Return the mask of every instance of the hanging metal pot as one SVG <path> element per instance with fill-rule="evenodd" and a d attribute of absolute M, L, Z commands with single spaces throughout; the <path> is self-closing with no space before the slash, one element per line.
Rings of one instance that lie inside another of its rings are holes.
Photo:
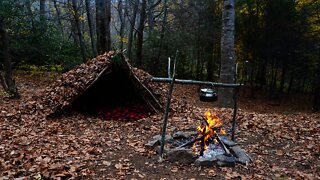
<path fill-rule="evenodd" d="M 217 94 L 215 90 L 211 88 L 203 88 L 201 89 L 200 90 L 200 94 L 199 92 L 200 99 L 201 101 L 210 102 L 217 101 Z"/>

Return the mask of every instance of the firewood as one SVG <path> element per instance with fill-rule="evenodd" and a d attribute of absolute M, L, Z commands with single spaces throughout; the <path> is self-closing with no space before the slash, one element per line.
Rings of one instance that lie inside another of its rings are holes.
<path fill-rule="evenodd" d="M 201 145 L 200 156 L 203 156 L 203 154 L 205 150 L 205 143 L 206 145 L 205 138 L 207 136 L 202 136 L 201 141 Z M 207 133 L 206 132 L 206 127 L 208 126 L 205 126 L 202 133 L 203 134 Z"/>
<path fill-rule="evenodd" d="M 230 151 L 228 150 L 223 142 L 218 134 L 219 133 L 215 133 L 216 139 L 217 139 L 219 143 L 222 147 L 227 155 L 231 155 Z"/>

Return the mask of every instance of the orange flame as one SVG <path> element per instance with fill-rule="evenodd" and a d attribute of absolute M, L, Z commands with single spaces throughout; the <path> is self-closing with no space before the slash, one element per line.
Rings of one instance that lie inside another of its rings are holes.
<path fill-rule="evenodd" d="M 198 133 L 198 137 L 200 137 L 204 136 L 204 142 L 205 142 L 213 135 L 218 132 L 214 129 L 222 126 L 222 123 L 219 117 L 215 114 L 210 111 L 206 111 L 204 115 L 204 119 L 206 123 L 204 123 L 201 125 L 197 127 Z M 198 141 L 194 143 L 193 147 L 192 147 L 196 154 L 198 154 L 199 153 L 198 150 L 200 142 Z M 224 135 L 227 133 L 221 128 L 220 127 L 219 133 Z M 205 151 L 207 148 L 206 142 L 204 144 Z M 214 141 L 215 143 L 217 142 L 215 141 Z"/>

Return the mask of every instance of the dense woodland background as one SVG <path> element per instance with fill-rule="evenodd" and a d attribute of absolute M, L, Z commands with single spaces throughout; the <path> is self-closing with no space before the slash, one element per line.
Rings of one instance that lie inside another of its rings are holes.
<path fill-rule="evenodd" d="M 7 0 L 0 0 L 0 61 L 3 65 L 0 71 L 5 70 L 0 81 L 4 87 L 15 83 L 7 81 L 7 77 L 12 76 L 11 69 L 33 71 L 53 71 L 64 72 L 85 61 L 90 58 L 109 50 L 122 50 L 134 65 L 147 71 L 156 76 L 166 76 L 167 58 L 175 55 L 176 50 L 180 51 L 177 72 L 179 78 L 215 81 L 219 79 L 221 60 L 221 33 L 223 1 L 213 0 L 111 0 Z M 310 95 L 313 99 L 314 110 L 320 110 L 320 1 L 313 0 L 237 0 L 235 7 L 235 48 L 238 71 L 237 76 L 238 82 L 248 85 L 251 97 L 255 97 L 255 93 L 264 90 L 269 98 L 278 98 L 284 93 L 292 94 L 299 93 Z"/>

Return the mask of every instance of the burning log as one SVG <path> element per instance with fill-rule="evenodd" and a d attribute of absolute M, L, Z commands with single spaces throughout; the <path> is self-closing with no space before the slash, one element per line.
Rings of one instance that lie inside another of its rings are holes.
<path fill-rule="evenodd" d="M 191 145 L 198 141 L 202 140 L 204 136 L 208 135 L 210 133 L 208 133 L 204 134 L 204 135 L 200 137 L 194 138 L 191 140 L 177 147 L 177 148 L 181 148 L 186 146 Z"/>
<path fill-rule="evenodd" d="M 201 147 L 200 156 L 203 156 L 203 154 L 205 150 L 205 146 L 206 142 L 204 141 L 206 141 L 205 137 L 207 136 L 202 136 L 201 141 Z M 203 129 L 203 132 L 201 133 L 205 134 L 206 132 L 206 125 Z"/>
<path fill-rule="evenodd" d="M 217 140 L 218 140 L 219 143 L 222 147 L 227 155 L 231 155 L 230 151 L 228 150 L 223 142 L 218 134 L 216 133 L 215 135 Z"/>
<path fill-rule="evenodd" d="M 181 148 L 186 146 L 191 145 L 198 141 L 200 141 L 206 136 L 210 134 L 210 132 L 206 132 L 206 133 L 199 137 L 194 138 L 191 140 L 177 147 L 177 148 Z M 212 129 L 215 131 L 220 131 L 220 128 L 222 127 L 216 127 Z"/>

